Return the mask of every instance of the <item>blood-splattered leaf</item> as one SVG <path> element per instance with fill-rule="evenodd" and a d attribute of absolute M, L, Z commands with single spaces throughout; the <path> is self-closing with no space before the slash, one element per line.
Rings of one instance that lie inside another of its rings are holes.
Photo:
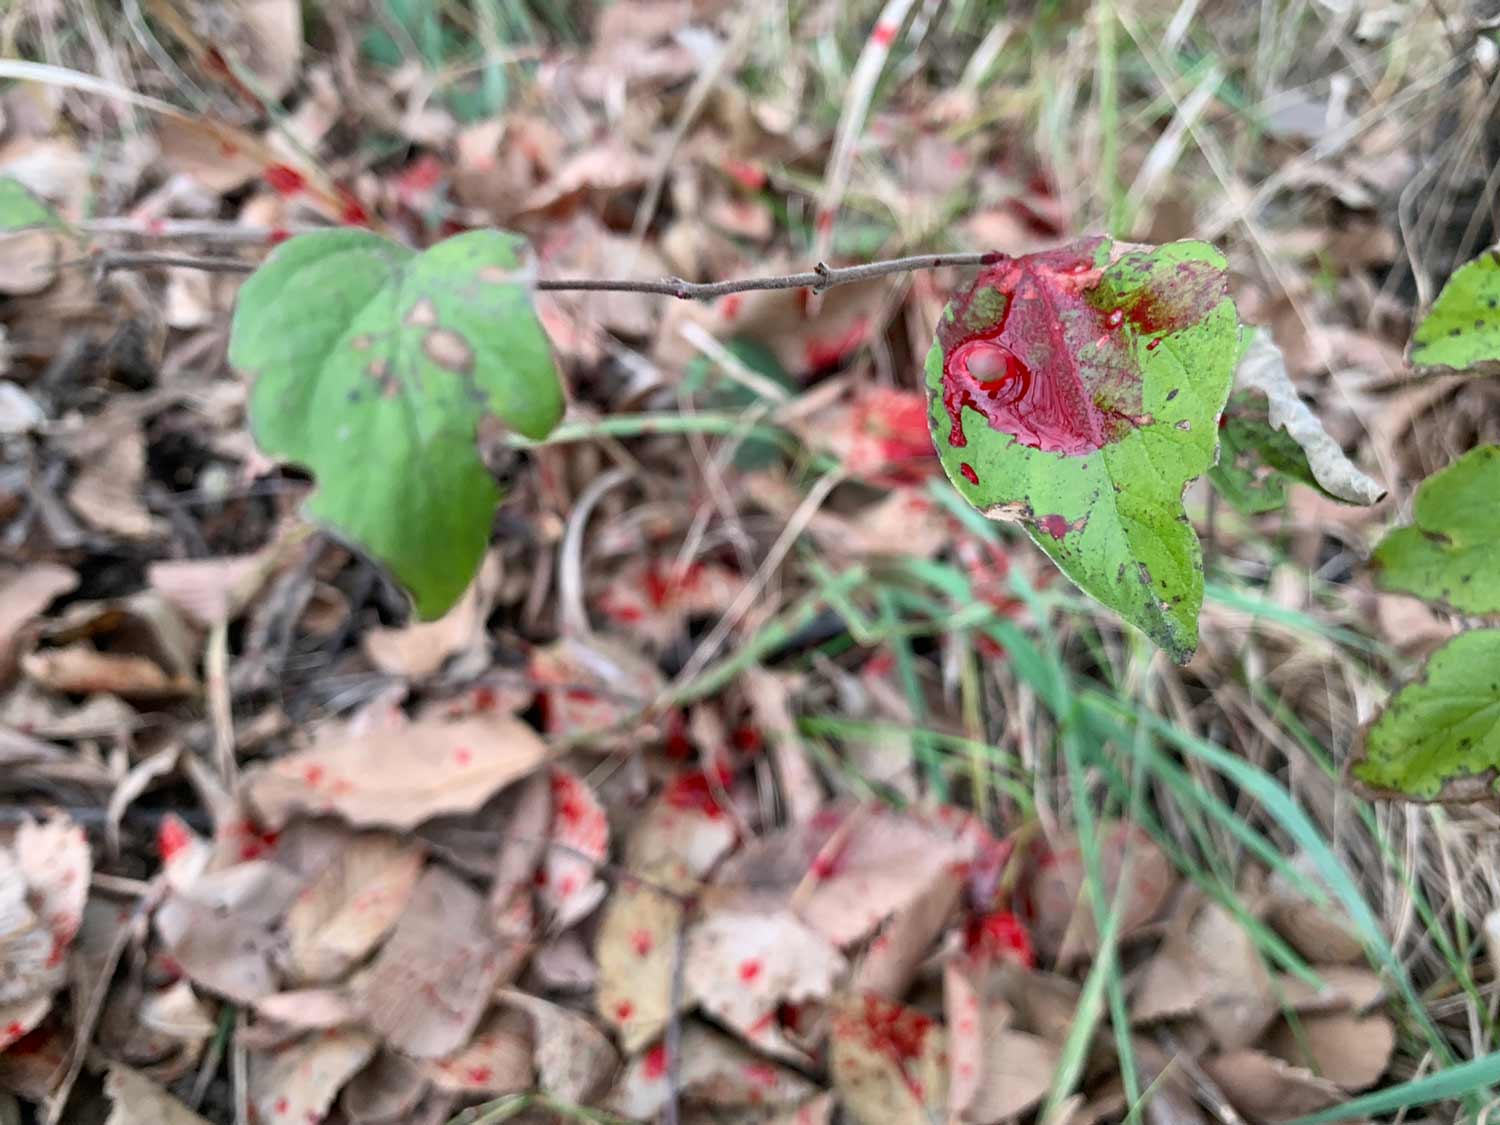
<path fill-rule="evenodd" d="M 945 311 L 927 362 L 929 418 L 943 467 L 962 496 L 990 517 L 1021 521 L 1032 538 L 1078 586 L 1142 630 L 1179 662 L 1193 655 L 1203 588 L 1201 549 L 1183 508 L 1182 493 L 1216 458 L 1218 416 L 1226 400 L 1239 350 L 1239 328 L 1227 287 L 1224 259 L 1206 243 L 1179 242 L 1150 251 L 1097 238 L 990 266 Z"/>
<path fill-rule="evenodd" d="M 563 396 L 545 335 L 531 308 L 525 242 L 506 231 L 475 231 L 447 240 L 420 254 L 363 230 L 345 229 L 301 235 L 280 246 L 240 291 L 232 327 L 229 360 L 256 380 L 248 409 L 252 430 L 267 453 L 309 466 L 319 480 L 306 512 L 380 559 L 411 592 L 420 617 L 436 618 L 457 601 L 479 568 L 500 494 L 475 445 L 477 428 L 488 417 L 535 440 L 547 436 L 562 414 Z"/>
<path fill-rule="evenodd" d="M 1500 374 L 1500 247 L 1490 249 L 1458 269 L 1448 280 L 1431 309 L 1414 334 L 1410 351 L 1411 362 L 1418 368 L 1474 372 L 1478 374 Z"/>
<path fill-rule="evenodd" d="M 695 1021 L 688 1021 L 682 1031 L 676 1077 L 682 1100 L 689 1104 L 725 1109 L 792 1105 L 809 1099 L 817 1089 L 800 1073 L 756 1055 L 723 1034 Z M 672 1090 L 665 1042 L 659 1042 L 629 1062 L 605 1102 L 607 1109 L 640 1121 L 658 1121 Z"/>
<path fill-rule="evenodd" d="M 266 823 L 278 828 L 298 812 L 340 815 L 356 826 L 386 826 L 406 830 L 436 815 L 472 812 L 503 787 L 523 777 L 545 760 L 548 748 L 530 727 L 508 716 L 483 714 L 452 721 L 435 719 L 413 722 L 399 730 L 377 730 L 360 737 L 339 739 L 282 757 L 245 778 L 246 792 Z"/>
<path fill-rule="evenodd" d="M 553 767 L 550 778 L 553 816 L 549 842 L 541 857 L 537 891 L 539 902 L 550 912 L 555 929 L 565 929 L 589 914 L 604 897 L 607 888 L 595 873 L 608 854 L 609 827 L 603 806 L 582 778 L 572 771 L 561 767 Z"/>
<path fill-rule="evenodd" d="M 833 1018 L 830 1061 L 834 1086 L 852 1117 L 864 1125 L 892 1125 L 940 1118 L 947 1105 L 947 1043 L 944 1028 L 924 1013 L 874 995 L 849 996 Z"/>
<path fill-rule="evenodd" d="M 341 1029 L 316 1033 L 266 1053 L 252 1055 L 249 1082 L 249 1096 L 258 1120 L 264 1122 L 304 1122 L 314 1125 L 324 1120 L 340 1090 L 373 1056 L 379 1044 L 376 1037 L 364 1031 Z"/>
<path fill-rule="evenodd" d="M 615 1029 L 622 1047 L 628 1052 L 636 1051 L 662 1032 L 672 1012 L 672 978 L 676 946 L 685 915 L 684 907 L 665 892 L 637 884 L 626 884 L 612 894 L 603 913 L 596 940 L 597 980 L 595 1003 L 600 1016 Z"/>
<path fill-rule="evenodd" d="M 458 1052 L 425 1065 L 426 1074 L 437 1088 L 458 1093 L 475 1093 L 490 1096 L 521 1091 L 530 1087 L 533 1075 L 532 1057 L 534 1045 L 530 1023 L 524 1015 L 514 1010 L 498 1008 L 487 1015 L 470 1041 Z"/>
<path fill-rule="evenodd" d="M 1494 502 L 1500 491 L 1500 446 L 1488 445 L 1471 450 L 1453 464 L 1426 479 L 1418 489 L 1413 507 L 1413 525 L 1390 531 L 1372 555 L 1378 583 L 1385 589 L 1410 593 L 1467 614 L 1500 613 L 1500 570 L 1493 564 L 1500 547 L 1500 514 Z"/>
<path fill-rule="evenodd" d="M 1365 733 L 1360 758 L 1354 768 L 1355 778 L 1373 790 L 1423 800 L 1478 800 L 1493 794 L 1500 763 L 1500 727 L 1494 720 L 1500 708 L 1500 629 L 1478 629 L 1459 634 L 1432 655 L 1420 679 L 1401 689 Z"/>

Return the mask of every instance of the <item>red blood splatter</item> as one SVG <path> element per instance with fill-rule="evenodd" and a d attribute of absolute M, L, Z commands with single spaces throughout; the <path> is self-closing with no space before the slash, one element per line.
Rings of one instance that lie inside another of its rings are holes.
<path fill-rule="evenodd" d="M 707 771 L 696 771 L 682 775 L 672 782 L 663 792 L 663 798 L 667 804 L 676 809 L 700 814 L 710 819 L 718 819 L 726 815 L 716 793 L 726 787 L 732 777 L 728 769 L 721 766 L 714 770 L 712 778 Z"/>
<path fill-rule="evenodd" d="M 927 400 L 923 392 L 876 388 L 861 394 L 852 405 L 850 415 L 856 441 L 847 458 L 846 464 L 850 471 L 891 483 L 919 483 L 936 470 L 937 462 L 929 432 Z"/>
<path fill-rule="evenodd" d="M 25 1034 L 25 1030 L 22 1024 L 17 1021 L 12 1021 L 6 1025 L 3 1033 L 0 1033 L 0 1042 L 13 1043 L 20 1039 Z"/>
<path fill-rule="evenodd" d="M 753 754 L 759 752 L 763 746 L 763 739 L 759 730 L 749 725 L 740 725 L 731 734 L 731 742 L 738 751 L 745 754 Z"/>
<path fill-rule="evenodd" d="M 804 346 L 804 359 L 808 368 L 817 373 L 837 365 L 845 356 L 863 343 L 868 333 L 868 318 L 861 316 L 840 336 L 828 339 L 809 339 Z"/>
<path fill-rule="evenodd" d="M 1087 454 L 1121 438 L 1141 423 L 1140 380 L 1125 342 L 1102 339 L 1114 311 L 1141 330 L 1136 314 L 1150 319 L 1158 308 L 1141 296 L 1130 305 L 1106 313 L 1089 302 L 1098 285 L 1094 256 L 1102 241 L 1094 238 L 1054 251 L 1005 260 L 982 272 L 971 289 L 955 301 L 956 316 L 938 327 L 944 350 L 944 403 L 950 422 L 949 445 L 966 446 L 964 409 L 974 410 L 995 430 L 1028 447 L 1074 456 Z M 1171 294 L 1171 314 L 1186 323 L 1207 312 L 1203 295 L 1212 289 L 1194 272 Z M 1222 292 L 1223 275 L 1209 268 Z M 1078 359 L 1085 348 L 1091 351 L 1087 364 Z"/>
<path fill-rule="evenodd" d="M 476 690 L 473 701 L 474 710 L 480 712 L 490 712 L 496 709 L 498 702 L 497 694 L 493 688 L 486 686 Z"/>
<path fill-rule="evenodd" d="M 665 1077 L 667 1069 L 667 1055 L 665 1043 L 658 1043 L 649 1050 L 643 1059 L 643 1075 L 650 1080 L 658 1080 Z"/>
<path fill-rule="evenodd" d="M 466 1076 L 470 1082 L 476 1085 L 488 1082 L 492 1077 L 492 1072 L 491 1068 L 480 1066 L 474 1066 L 467 1069 Z"/>
<path fill-rule="evenodd" d="M 745 1074 L 749 1081 L 759 1086 L 772 1087 L 776 1085 L 778 1076 L 775 1067 L 768 1063 L 758 1062 L 745 1065 Z"/>
<path fill-rule="evenodd" d="M 757 163 L 728 157 L 721 164 L 723 171 L 747 190 L 754 191 L 764 187 L 768 180 L 767 172 Z"/>
<path fill-rule="evenodd" d="M 882 650 L 873 655 L 864 665 L 861 673 L 877 678 L 883 678 L 895 670 L 896 664 L 894 655 L 888 651 Z"/>
<path fill-rule="evenodd" d="M 1035 954 L 1027 929 L 1015 915 L 1008 911 L 1000 911 L 969 919 L 965 927 L 965 945 L 968 952 L 978 957 L 1014 962 L 1029 968 L 1036 966 Z"/>
<path fill-rule="evenodd" d="M 367 226 L 371 224 L 371 217 L 368 211 L 360 201 L 350 192 L 346 189 L 340 189 L 339 196 L 339 222 L 346 225 Z"/>
<path fill-rule="evenodd" d="M 741 981 L 748 984 L 757 979 L 762 972 L 762 965 L 758 960 L 750 959 L 741 963 L 738 969 L 738 974 Z"/>
<path fill-rule="evenodd" d="M 577 881 L 575 876 L 571 874 L 565 874 L 559 881 L 558 892 L 561 897 L 566 898 L 570 896 L 575 890 L 577 886 Z"/>
<path fill-rule="evenodd" d="M 694 747 L 688 736 L 687 721 L 681 710 L 674 710 L 668 716 L 664 751 L 671 758 L 678 761 L 685 761 L 693 755 Z"/>
<path fill-rule="evenodd" d="M 889 47 L 894 41 L 899 30 L 895 25 L 888 23 L 877 23 L 872 33 L 871 38 L 873 42 L 882 47 Z"/>
<path fill-rule="evenodd" d="M 164 219 L 158 216 L 148 220 L 146 224 L 146 228 L 149 233 L 159 235 L 165 233 L 166 229 L 166 223 Z"/>
<path fill-rule="evenodd" d="M 729 294 L 722 298 L 719 304 L 719 313 L 725 321 L 732 321 L 737 318 L 743 302 L 742 296 L 738 294 Z"/>
<path fill-rule="evenodd" d="M 306 181 L 302 174 L 295 169 L 285 164 L 271 164 L 264 169 L 263 176 L 269 186 L 282 197 L 292 197 L 306 190 Z"/>
<path fill-rule="evenodd" d="M 960 464 L 960 474 L 972 485 L 978 486 L 979 480 L 977 473 L 971 465 L 965 462 Z"/>
<path fill-rule="evenodd" d="M 266 241 L 269 246 L 276 246 L 286 241 L 291 237 L 291 233 L 288 229 L 281 227 L 271 228 L 267 235 Z"/>
<path fill-rule="evenodd" d="M 1039 527 L 1050 536 L 1057 540 L 1063 539 L 1071 529 L 1069 522 L 1065 517 L 1059 514 L 1049 514 L 1039 518 L 1037 522 Z"/>
<path fill-rule="evenodd" d="M 322 766 L 315 764 L 311 764 L 306 766 L 303 772 L 303 776 L 306 783 L 313 786 L 317 786 L 323 779 L 325 772 Z"/>
<path fill-rule="evenodd" d="M 273 1106 L 273 1112 L 278 1115 L 285 1114 L 289 1108 L 289 1103 L 287 1098 L 283 1096 L 277 1099 Z"/>
<path fill-rule="evenodd" d="M 654 947 L 654 936 L 646 930 L 637 930 L 632 933 L 630 939 L 632 947 L 638 957 L 646 957 Z"/>
<path fill-rule="evenodd" d="M 544 869 L 538 868 L 534 874 L 533 879 L 534 885 L 540 888 L 548 886 L 548 874 Z"/>
<path fill-rule="evenodd" d="M 615 1005 L 614 1014 L 617 1021 L 622 1023 L 629 1021 L 632 1017 L 634 1011 L 634 1007 L 632 1002 L 628 1000 L 622 1000 Z"/>
<path fill-rule="evenodd" d="M 461 766 L 466 766 L 472 763 L 473 757 L 473 753 L 468 747 L 457 747 L 454 752 L 454 757 L 457 763 Z"/>
<path fill-rule="evenodd" d="M 645 619 L 645 613 L 641 608 L 633 604 L 616 602 L 606 594 L 600 601 L 600 607 L 603 612 L 614 619 L 627 624 L 635 624 Z"/>
<path fill-rule="evenodd" d="M 443 162 L 433 153 L 424 153 L 407 165 L 396 177 L 395 185 L 398 196 L 407 204 L 413 206 L 418 205 L 421 196 L 434 190 L 444 179 L 446 172 Z"/>
<path fill-rule="evenodd" d="M 830 210 L 823 210 L 818 213 L 815 222 L 816 229 L 819 234 L 826 234 L 832 231 L 834 223 L 834 213 Z M 806 298 L 803 303 L 806 304 Z"/>
<path fill-rule="evenodd" d="M 1158 337 L 1151 340 L 1147 343 L 1146 348 L 1149 351 L 1154 351 L 1161 344 L 1161 338 Z"/>
<path fill-rule="evenodd" d="M 826 881 L 834 877 L 838 869 L 838 856 L 821 854 L 814 858 L 809 870 L 813 878 L 817 881 Z"/>
<path fill-rule="evenodd" d="M 192 835 L 184 822 L 176 815 L 169 815 L 160 822 L 157 835 L 157 848 L 159 856 L 164 863 L 169 862 L 178 854 L 192 843 Z"/>
<path fill-rule="evenodd" d="M 928 1036 L 936 1025 L 932 1019 L 917 1011 L 877 996 L 866 995 L 862 1012 L 853 1018 L 857 1021 L 852 1028 L 846 1022 L 843 1027 L 845 1034 L 855 1034 L 864 1039 L 870 1048 L 893 1062 L 900 1069 L 905 1084 L 920 1101 L 923 1095 L 923 1086 L 906 1068 L 923 1057 Z"/>

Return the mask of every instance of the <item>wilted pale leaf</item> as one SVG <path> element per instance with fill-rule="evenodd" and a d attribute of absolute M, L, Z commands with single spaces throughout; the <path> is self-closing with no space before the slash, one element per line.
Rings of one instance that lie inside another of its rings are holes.
<path fill-rule="evenodd" d="M 410 1120 L 428 1085 L 423 1073 L 423 1065 L 394 1051 L 382 1050 L 371 1064 L 362 1070 L 345 1086 L 340 1102 L 341 1111 L 355 1125 L 389 1125 Z"/>
<path fill-rule="evenodd" d="M 944 468 L 961 495 L 988 516 L 1021 521 L 1031 537 L 1081 588 L 1143 631 L 1180 663 L 1195 651 L 1203 584 L 1201 549 L 1181 503 L 1184 487 L 1214 464 L 1218 440 L 1217 419 L 1227 397 L 1239 351 L 1239 331 L 1222 255 L 1202 242 L 1179 242 L 1151 250 L 1093 238 L 1060 249 L 1013 259 L 1002 256 L 948 305 L 926 364 L 931 428 Z"/>
<path fill-rule="evenodd" d="M 1042 1037 L 1012 1028 L 1012 1009 L 1005 997 L 1009 981 L 994 970 L 992 961 L 983 956 L 954 959 L 944 969 L 944 996 L 949 1048 L 950 1107 L 957 1120 L 978 1125 L 1010 1120 L 1037 1104 L 1049 1089 L 1061 1054 L 1059 1048 Z"/>
<path fill-rule="evenodd" d="M 361 638 L 363 648 L 373 664 L 381 671 L 419 681 L 436 674 L 450 658 L 482 648 L 487 640 L 483 626 L 493 607 L 502 575 L 500 554 L 492 552 L 486 556 L 482 566 L 457 603 L 437 620 L 414 622 L 400 628 L 376 628 L 366 631 Z"/>
<path fill-rule="evenodd" d="M 434 816 L 475 811 L 498 790 L 526 775 L 548 757 L 547 747 L 530 727 L 512 717 L 490 714 L 450 721 L 422 719 L 394 732 L 376 731 L 364 736 L 321 744 L 283 757 L 245 776 L 245 791 L 267 824 L 278 828 L 295 813 L 338 814 L 356 826 L 383 826 L 408 829 Z"/>
<path fill-rule="evenodd" d="M 195 1113 L 143 1075 L 132 1069 L 115 1064 L 110 1066 L 104 1089 L 114 1105 L 104 1125 L 209 1125 L 208 1120 Z"/>
<path fill-rule="evenodd" d="M 547 732 L 555 735 L 604 730 L 622 722 L 657 698 L 665 685 L 657 666 L 632 648 L 595 636 L 586 641 L 566 636 L 551 645 L 534 649 L 529 660 L 529 675 L 540 687 Z"/>
<path fill-rule="evenodd" d="M 587 1104 L 614 1070 L 619 1058 L 608 1038 L 583 1015 L 573 1010 L 515 990 L 505 990 L 501 995 L 502 1002 L 525 1013 L 531 1021 L 539 1086 L 542 1090 L 563 1103 L 575 1105 Z"/>
<path fill-rule="evenodd" d="M 641 884 L 619 885 L 608 898 L 599 925 L 595 948 L 597 967 L 596 1010 L 616 1031 L 623 1048 L 630 1054 L 652 1040 L 664 1029 L 671 1012 L 671 987 L 674 952 L 685 914 L 681 904 L 661 891 Z"/>
<path fill-rule="evenodd" d="M 0 581 L 0 681 L 11 671 L 15 642 L 22 627 L 42 612 L 55 597 L 77 586 L 78 578 L 74 570 L 49 563 L 36 563 L 5 575 Z"/>

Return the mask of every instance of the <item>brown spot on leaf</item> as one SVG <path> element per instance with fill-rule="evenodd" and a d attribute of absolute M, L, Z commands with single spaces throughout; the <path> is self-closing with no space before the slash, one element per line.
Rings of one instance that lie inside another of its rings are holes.
<path fill-rule="evenodd" d="M 433 328 L 425 334 L 422 344 L 422 351 L 429 359 L 440 367 L 456 373 L 467 373 L 473 368 L 473 351 L 467 340 L 462 334 L 447 328 Z"/>
<path fill-rule="evenodd" d="M 437 324 L 438 316 L 435 305 L 429 297 L 423 297 L 416 302 L 407 313 L 404 321 L 406 325 L 416 327 L 427 327 Z"/>

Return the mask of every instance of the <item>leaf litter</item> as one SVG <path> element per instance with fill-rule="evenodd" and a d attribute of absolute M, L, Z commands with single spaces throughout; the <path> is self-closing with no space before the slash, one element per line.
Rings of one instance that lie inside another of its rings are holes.
<path fill-rule="evenodd" d="M 638 413 L 712 413 L 777 434 L 633 432 L 518 454 L 485 429 L 378 457 L 363 486 L 397 497 L 378 524 L 382 556 L 424 589 L 421 622 L 379 569 L 295 517 L 317 499 L 306 473 L 251 449 L 243 419 L 271 396 L 221 361 L 236 273 L 75 269 L 71 258 L 161 249 L 256 263 L 297 230 L 343 224 L 323 237 L 400 257 L 489 224 L 524 233 L 545 277 L 679 274 L 694 280 L 801 267 L 832 136 L 776 81 L 725 75 L 672 139 L 681 92 L 736 32 L 718 6 L 609 4 L 578 42 L 550 42 L 524 93 L 471 115 L 462 99 L 532 66 L 524 46 L 504 71 L 448 56 L 455 27 L 415 12 L 399 30 L 418 54 L 393 68 L 286 0 L 202 12 L 153 3 L 153 31 L 199 111 L 137 119 L 144 156 L 128 159 L 114 119 L 82 93 L 20 83 L 3 92 L 0 170 L 31 188 L 0 199 L 27 227 L 4 244 L 0 509 L 0 751 L 17 816 L 0 821 L 0 1086 L 63 1121 L 444 1121 L 466 1107 L 521 1095 L 531 1111 L 773 1122 L 1003 1121 L 1035 1113 L 1050 1089 L 1099 939 L 1082 848 L 1038 773 L 1001 794 L 971 786 L 950 747 L 982 741 L 1037 766 L 1036 703 L 994 637 L 879 625 L 942 589 L 944 615 L 982 608 L 1031 641 L 1071 627 L 1049 602 L 1036 622 L 1027 599 L 1052 589 L 1044 560 L 955 514 L 926 430 L 975 441 L 986 426 L 1046 451 L 1063 439 L 925 400 L 919 367 L 956 274 L 725 297 L 705 308 L 634 294 L 542 294 L 526 349 L 546 330 L 574 424 Z M 1162 1051 L 1160 1101 L 1272 1120 L 1336 1104 L 1409 1063 L 1350 919 L 1275 879 L 1253 915 L 1308 962 L 1320 985 L 1263 963 L 1240 918 L 1182 884 L 1168 827 L 1146 817 L 1100 824 L 1103 894 L 1112 904 L 1138 1063 Z M 908 66 L 891 101 L 872 112 L 832 249 L 841 262 L 923 247 L 952 208 L 963 237 L 1052 263 L 1087 221 L 1038 156 L 953 126 L 977 110 L 968 75 L 935 100 Z M 1307 289 L 1282 296 L 1231 250 L 1228 286 L 1284 349 L 1250 372 L 1322 489 L 1373 501 L 1381 490 L 1344 454 L 1373 447 L 1317 380 L 1377 369 L 1402 343 Z M 317 374 L 376 412 L 398 405 L 402 378 L 474 379 L 485 337 L 450 270 L 402 323 L 421 358 L 356 343 Z M 1345 181 L 1303 168 L 1286 181 L 1313 201 L 1354 208 L 1364 237 L 1317 240 L 1344 305 L 1365 307 L 1369 268 L 1390 265 L 1396 240 L 1374 219 L 1364 167 L 1402 155 L 1367 138 Z M 479 529 L 431 574 L 405 553 L 441 536 L 404 452 L 425 457 L 466 494 L 498 477 L 507 497 L 470 496 Z M 629 486 L 601 501 L 583 545 L 575 606 L 560 542 L 583 490 L 611 465 L 628 467 Z M 1120 1061 L 1096 1034 L 1080 1088 L 1097 1120 L 1122 1113 Z M 1115 445 L 1148 411 L 1122 383 L 1108 415 L 1062 411 L 1096 445 Z M 800 548 L 758 573 L 809 493 L 808 466 L 839 471 Z M 318 468 L 340 449 L 320 419 L 299 412 L 272 451 Z M 1094 517 L 1083 509 L 1028 514 L 1038 543 L 1061 554 Z M 976 728 L 964 682 L 974 650 L 1000 716 Z M 1464 322 L 1451 342 L 1417 339 L 1418 362 L 1437 366 L 1486 330 Z M 830 594 L 844 566 L 869 568 L 887 594 Z M 634 235 L 632 210 L 658 174 L 669 206 Z M 902 53 L 928 33 L 886 28 L 873 17 L 865 33 Z M 120 46 L 124 80 L 159 65 L 139 42 Z M 237 366 L 260 369 L 285 341 L 278 323 Z M 1441 307 L 1488 292 L 1482 268 L 1462 276 Z M 326 293 L 292 289 L 283 319 L 323 307 Z M 831 714 L 870 724 L 837 739 L 807 722 Z M 1363 513 L 1342 526 L 1368 547 L 1375 527 Z M 695 327 L 756 377 L 725 369 Z M 1196 309 L 1221 295 L 1217 279 L 1184 299 Z M 1237 523 L 1214 532 L 1258 559 Z M 729 612 L 738 615 L 717 649 L 704 642 Z M 1163 210 L 1156 238 L 1188 237 Z"/>

